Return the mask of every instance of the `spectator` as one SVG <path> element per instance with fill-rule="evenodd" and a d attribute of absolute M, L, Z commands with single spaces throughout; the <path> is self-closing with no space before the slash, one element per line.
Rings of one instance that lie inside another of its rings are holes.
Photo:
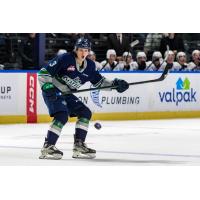
<path fill-rule="evenodd" d="M 176 58 L 177 62 L 175 62 L 175 66 L 178 66 L 180 69 L 180 71 L 186 70 L 188 64 L 187 63 L 187 58 L 185 53 L 184 52 L 181 52 L 177 53 L 177 54 Z"/>
<path fill-rule="evenodd" d="M 167 45 L 169 45 L 169 49 L 173 51 L 176 56 L 176 53 L 180 51 L 184 51 L 184 45 L 183 40 L 180 34 L 172 33 L 167 33 L 162 35 L 164 35 L 164 36 L 161 40 L 160 49 L 159 47 L 161 54 L 162 52 L 162 56 L 167 49 Z"/>
<path fill-rule="evenodd" d="M 121 55 L 124 53 L 122 52 L 129 51 L 129 38 L 124 35 L 125 34 L 119 33 L 115 33 L 117 34 L 111 34 L 109 35 L 107 40 L 108 48 L 109 49 L 114 49 L 116 52 L 118 62 L 119 61 L 123 60 L 122 59 Z"/>
<path fill-rule="evenodd" d="M 104 71 L 112 71 L 118 64 L 118 62 L 116 60 L 116 51 L 114 49 L 110 49 L 108 50 L 107 51 L 106 56 L 106 60 L 105 60 L 101 62 L 102 68 L 101 70 Z"/>
<path fill-rule="evenodd" d="M 104 67 L 102 67 L 101 62 L 100 64 L 97 60 L 96 62 L 96 55 L 94 51 L 90 51 L 88 55 L 88 58 L 94 61 L 96 66 L 96 70 L 100 70 Z"/>
<path fill-rule="evenodd" d="M 148 58 L 154 51 L 158 51 L 160 47 L 161 40 L 163 36 L 163 34 L 161 33 L 149 33 L 146 38 L 144 46 L 144 51 L 147 55 Z"/>
<path fill-rule="evenodd" d="M 164 63 L 161 52 L 157 51 L 155 51 L 152 56 L 152 61 L 147 62 L 147 66 L 146 70 L 151 71 L 158 71 L 159 69 L 163 64 Z"/>
<path fill-rule="evenodd" d="M 198 50 L 194 50 L 192 53 L 192 61 L 188 64 L 188 68 L 186 68 L 190 71 L 193 71 L 200 70 L 200 51 Z"/>
<path fill-rule="evenodd" d="M 146 60 L 147 62 L 147 58 L 145 53 L 143 52 L 138 52 L 136 57 L 136 61 L 134 63 L 133 61 L 133 66 L 132 70 L 145 70 L 147 65 Z"/>
<path fill-rule="evenodd" d="M 22 68 L 25 69 L 35 69 L 37 65 L 36 57 L 35 53 L 36 51 L 36 47 L 35 43 L 36 35 L 35 33 L 30 33 L 29 32 L 28 37 L 25 41 L 21 43 L 20 49 L 20 53 L 22 61 Z"/>

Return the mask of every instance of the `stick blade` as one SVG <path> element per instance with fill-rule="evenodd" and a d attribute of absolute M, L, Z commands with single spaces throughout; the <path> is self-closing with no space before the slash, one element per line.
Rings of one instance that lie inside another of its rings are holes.
<path fill-rule="evenodd" d="M 139 40 L 136 40 L 130 43 L 130 47 L 132 48 L 138 44 L 139 44 Z"/>

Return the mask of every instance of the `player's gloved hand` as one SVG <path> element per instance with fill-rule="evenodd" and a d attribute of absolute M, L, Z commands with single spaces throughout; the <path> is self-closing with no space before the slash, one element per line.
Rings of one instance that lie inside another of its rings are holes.
<path fill-rule="evenodd" d="M 47 98 L 51 101 L 55 101 L 57 98 L 56 90 L 53 84 L 51 83 L 46 83 L 42 86 L 42 90 Z"/>
<path fill-rule="evenodd" d="M 129 84 L 125 81 L 124 80 L 115 78 L 113 81 L 113 86 L 117 86 L 116 87 L 117 92 L 121 93 L 125 91 L 129 88 Z"/>

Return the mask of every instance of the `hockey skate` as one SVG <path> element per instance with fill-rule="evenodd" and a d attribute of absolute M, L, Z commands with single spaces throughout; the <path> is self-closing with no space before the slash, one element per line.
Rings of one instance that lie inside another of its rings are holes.
<path fill-rule="evenodd" d="M 55 147 L 55 145 L 53 145 L 45 143 L 42 149 L 41 150 L 41 157 L 40 155 L 39 159 L 47 159 L 58 160 L 62 158 L 63 154 L 63 152 L 62 152 Z"/>
<path fill-rule="evenodd" d="M 92 159 L 96 157 L 96 150 L 89 148 L 88 148 L 86 144 L 80 140 L 76 140 L 78 141 L 75 141 L 73 150 L 73 154 L 72 158 L 83 159 Z"/>

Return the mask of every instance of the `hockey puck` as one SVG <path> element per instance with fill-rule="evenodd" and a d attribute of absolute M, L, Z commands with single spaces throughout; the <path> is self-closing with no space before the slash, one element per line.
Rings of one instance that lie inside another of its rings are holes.
<path fill-rule="evenodd" d="M 102 126 L 101 125 L 99 122 L 96 122 L 94 125 L 95 128 L 99 130 L 100 130 Z"/>

